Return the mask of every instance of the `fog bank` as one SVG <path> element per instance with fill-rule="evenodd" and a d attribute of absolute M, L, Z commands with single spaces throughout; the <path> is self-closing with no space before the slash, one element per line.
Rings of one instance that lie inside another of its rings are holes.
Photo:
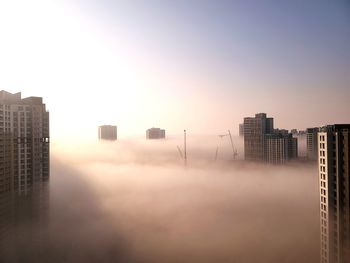
<path fill-rule="evenodd" d="M 223 158 L 214 163 L 211 150 L 215 145 L 192 147 L 188 166 L 184 167 L 175 147 L 177 142 L 163 142 L 90 144 L 85 147 L 63 148 L 59 146 L 52 149 L 49 204 L 46 227 L 36 226 L 43 231 L 41 236 L 44 242 L 25 249 L 27 257 L 34 262 L 49 258 L 51 262 L 319 262 L 319 224 L 317 166 L 311 164 L 294 162 L 284 166 L 270 166 L 239 161 L 234 162 L 230 161 L 229 148 L 223 151 Z M 19 256 L 15 257 L 8 253 L 6 262 L 21 262 Z M 34 253 L 40 246 L 42 253 Z"/>

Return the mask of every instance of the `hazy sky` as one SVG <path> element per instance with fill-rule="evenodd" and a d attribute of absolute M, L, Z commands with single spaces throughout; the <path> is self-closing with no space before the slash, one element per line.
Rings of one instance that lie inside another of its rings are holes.
<path fill-rule="evenodd" d="M 0 88 L 12 92 L 22 91 L 24 96 L 43 96 L 51 115 L 51 136 L 59 138 L 80 136 L 96 138 L 96 126 L 102 124 L 118 124 L 120 137 L 138 134 L 143 135 L 146 128 L 157 126 L 167 129 L 168 133 L 180 133 L 184 127 L 193 133 L 219 133 L 228 129 L 237 130 L 237 126 L 244 116 L 250 116 L 257 112 L 265 112 L 274 117 L 276 126 L 283 128 L 302 128 L 329 123 L 350 122 L 350 3 L 346 1 L 145 1 L 43 1 L 0 1 Z"/>

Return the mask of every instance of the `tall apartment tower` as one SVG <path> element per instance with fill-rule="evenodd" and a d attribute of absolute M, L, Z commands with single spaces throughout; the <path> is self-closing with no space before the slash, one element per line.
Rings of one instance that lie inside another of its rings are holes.
<path fill-rule="evenodd" d="M 273 133 L 273 118 L 267 118 L 266 113 L 259 113 L 252 117 L 248 117 L 244 118 L 244 148 L 245 160 L 260 161 L 264 159 L 264 146 L 263 148 L 265 134 Z"/>
<path fill-rule="evenodd" d="M 350 124 L 337 124 L 322 127 L 318 133 L 318 155 L 320 198 L 321 253 L 321 263 L 346 263 L 350 262 L 350 182 L 349 178 L 350 152 Z"/>
<path fill-rule="evenodd" d="M 316 161 L 318 156 L 318 143 L 317 138 L 318 140 L 318 134 L 319 128 L 307 128 L 306 133 L 306 151 L 307 159 L 310 160 Z"/>
<path fill-rule="evenodd" d="M 20 193 L 26 192 L 32 188 L 36 182 L 42 182 L 49 180 L 49 115 L 43 102 L 41 97 L 30 97 L 22 99 L 20 93 L 12 94 L 2 90 L 0 93 L 0 194 L 14 191 Z"/>
<path fill-rule="evenodd" d="M 117 126 L 109 125 L 101 125 L 103 126 L 99 126 L 98 133 L 99 140 L 113 140 L 111 141 L 117 140 Z"/>
<path fill-rule="evenodd" d="M 264 158 L 267 163 L 276 164 L 282 164 L 289 160 L 298 157 L 298 151 L 297 138 L 294 138 L 291 133 L 281 133 L 275 132 L 272 134 L 266 134 L 264 138 Z"/>

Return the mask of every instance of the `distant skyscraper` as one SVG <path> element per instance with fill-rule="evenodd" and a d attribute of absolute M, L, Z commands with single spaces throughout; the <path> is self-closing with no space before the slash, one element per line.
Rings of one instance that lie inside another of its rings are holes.
<path fill-rule="evenodd" d="M 264 160 L 264 146 L 263 148 L 265 134 L 269 134 L 273 132 L 273 118 L 267 118 L 265 113 L 257 113 L 254 118 L 248 117 L 244 118 L 244 144 L 245 160 L 260 161 Z"/>
<path fill-rule="evenodd" d="M 288 133 L 288 130 L 278 129 L 274 129 L 273 124 L 273 118 L 267 118 L 265 113 L 259 113 L 253 118 L 249 117 L 244 119 L 244 143 L 245 159 L 255 161 L 263 161 L 274 164 L 280 164 L 297 157 L 298 148 L 297 143 L 297 139 L 292 137 L 292 134 Z"/>
<path fill-rule="evenodd" d="M 243 124 L 239 124 L 239 136 L 242 137 L 244 136 L 244 124 L 242 123 Z"/>
<path fill-rule="evenodd" d="M 37 182 L 47 181 L 49 177 L 49 114 L 46 110 L 41 97 L 30 97 L 22 99 L 20 93 L 12 94 L 2 90 L 0 93 L 0 161 L 1 165 L 0 174 L 0 193 L 15 191 L 20 193 L 28 191 Z"/>
<path fill-rule="evenodd" d="M 156 128 L 151 128 L 146 131 L 146 139 L 164 139 L 165 137 L 165 131 L 164 129 Z"/>
<path fill-rule="evenodd" d="M 100 140 L 117 140 L 117 126 L 107 125 L 101 125 L 103 126 L 99 126 L 98 132 L 98 136 Z"/>
<path fill-rule="evenodd" d="M 350 262 L 350 176 L 349 172 L 350 164 L 350 124 L 343 125 L 338 124 L 322 127 L 318 133 L 318 153 L 319 175 L 320 199 L 320 215 L 321 237 L 321 263 L 346 263 Z"/>
<path fill-rule="evenodd" d="M 318 135 L 319 128 L 307 128 L 306 135 L 307 133 L 306 144 L 306 149 L 307 159 L 310 160 L 316 161 L 318 156 L 318 143 L 317 138 L 318 140 Z"/>

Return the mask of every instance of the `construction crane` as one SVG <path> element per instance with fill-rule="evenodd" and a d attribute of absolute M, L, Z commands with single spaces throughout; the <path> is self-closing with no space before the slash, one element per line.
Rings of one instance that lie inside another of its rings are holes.
<path fill-rule="evenodd" d="M 217 135 L 222 139 L 224 137 L 228 136 L 230 139 L 231 146 L 232 148 L 233 160 L 235 160 L 238 154 L 236 149 L 234 147 L 232 136 L 230 131 L 229 129 L 227 134 L 223 134 Z M 218 152 L 218 148 L 220 147 L 217 147 L 216 150 L 215 156 L 215 160 L 217 160 Z"/>
<path fill-rule="evenodd" d="M 230 130 L 228 130 L 228 133 L 229 135 L 232 148 L 233 156 L 233 160 L 235 160 L 237 155 L 238 155 L 237 151 L 238 150 L 234 148 L 234 146 L 232 136 Z"/>
<path fill-rule="evenodd" d="M 181 159 L 184 159 L 182 151 L 178 145 L 177 148 L 180 155 Z"/>
<path fill-rule="evenodd" d="M 215 162 L 217 160 L 219 147 L 217 145 L 215 156 Z"/>
<path fill-rule="evenodd" d="M 187 163 L 187 145 L 186 138 L 187 140 L 186 136 L 187 138 L 186 134 L 186 130 L 184 130 L 184 154 L 181 149 L 177 144 L 177 148 L 181 158 L 182 159 L 184 160 L 184 164 L 186 167 Z"/>

